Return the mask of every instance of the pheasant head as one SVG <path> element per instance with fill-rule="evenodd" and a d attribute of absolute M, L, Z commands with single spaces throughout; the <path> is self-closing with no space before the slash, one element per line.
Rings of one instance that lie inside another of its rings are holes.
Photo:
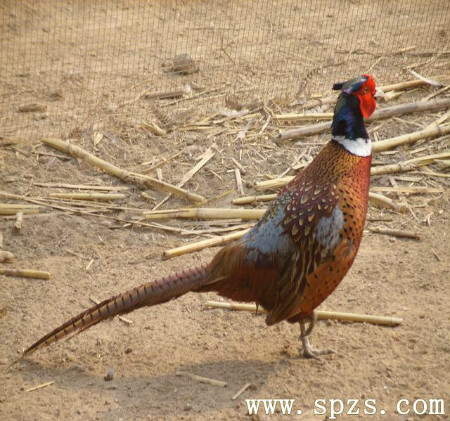
<path fill-rule="evenodd" d="M 358 151 L 359 145 L 368 139 L 368 135 L 364 123 L 364 118 L 370 117 L 376 109 L 376 97 L 380 91 L 377 91 L 375 81 L 370 75 L 365 74 L 361 76 L 342 83 L 337 83 L 333 85 L 333 90 L 341 90 L 334 112 L 334 116 L 332 124 L 332 135 L 333 139 L 339 141 L 350 152 L 358 155 L 365 156 L 366 150 Z"/>

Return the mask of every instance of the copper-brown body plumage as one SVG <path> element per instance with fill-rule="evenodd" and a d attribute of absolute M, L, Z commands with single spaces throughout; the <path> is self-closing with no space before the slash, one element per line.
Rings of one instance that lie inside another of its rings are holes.
<path fill-rule="evenodd" d="M 357 253 L 362 237 L 367 208 L 371 158 L 370 152 L 358 155 L 359 151 L 367 152 L 367 141 L 362 115 L 369 115 L 375 108 L 374 102 L 375 84 L 370 76 L 364 75 L 351 81 L 337 85 L 342 92 L 335 110 L 333 125 L 333 140 L 327 144 L 309 166 L 281 191 L 257 225 L 239 241 L 220 250 L 209 264 L 190 269 L 140 286 L 108 299 L 78 315 L 46 335 L 26 350 L 25 355 L 71 334 L 80 332 L 106 319 L 129 312 L 141 307 L 163 303 L 189 292 L 201 292 L 214 291 L 223 296 L 239 301 L 252 301 L 268 310 L 266 321 L 269 326 L 284 320 L 300 323 L 305 355 L 314 356 L 307 337 L 313 328 L 305 330 L 304 321 L 312 315 L 315 308 L 333 292 L 348 271 Z"/>

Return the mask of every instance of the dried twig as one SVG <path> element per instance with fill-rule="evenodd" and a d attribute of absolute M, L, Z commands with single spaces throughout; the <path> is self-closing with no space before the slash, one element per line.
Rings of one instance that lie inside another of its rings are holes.
<path fill-rule="evenodd" d="M 214 386 L 227 387 L 228 383 L 226 382 L 213 379 L 196 375 L 194 374 L 182 371 L 177 371 L 176 374 L 178 376 L 184 376 L 199 382 L 214 385 Z"/>
<path fill-rule="evenodd" d="M 317 310 L 314 312 L 319 320 L 337 320 L 349 322 L 356 322 L 376 324 L 388 326 L 397 326 L 404 321 L 400 318 L 360 314 L 329 311 Z M 231 303 L 225 302 L 207 301 L 204 305 L 209 308 L 219 308 L 237 311 L 245 311 L 260 314 L 265 314 L 268 312 L 260 306 L 253 304 Z"/>
<path fill-rule="evenodd" d="M 420 235 L 414 232 L 405 231 L 396 229 L 388 229 L 377 227 L 370 227 L 370 232 L 387 235 L 393 236 L 401 238 L 408 238 L 412 239 L 421 240 L 421 239 Z"/>
<path fill-rule="evenodd" d="M 101 169 L 109 174 L 113 175 L 127 182 L 134 183 L 146 187 L 152 187 L 164 191 L 173 193 L 186 199 L 201 203 L 207 201 L 204 197 L 172 185 L 144 175 L 130 172 L 120 168 L 110 163 L 91 154 L 80 147 L 57 139 L 44 139 L 41 141 L 45 144 L 53 147 L 69 154 L 75 157 L 83 158 L 89 163 Z"/>

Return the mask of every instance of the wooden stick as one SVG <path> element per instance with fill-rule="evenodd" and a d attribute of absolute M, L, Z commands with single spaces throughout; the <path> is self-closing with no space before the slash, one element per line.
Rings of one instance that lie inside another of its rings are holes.
<path fill-rule="evenodd" d="M 49 196 L 53 198 L 59 198 L 73 200 L 86 200 L 93 201 L 97 200 L 102 201 L 107 201 L 124 199 L 126 197 L 124 194 L 114 193 L 54 193 Z"/>
<path fill-rule="evenodd" d="M 396 326 L 402 323 L 403 319 L 399 318 L 382 316 L 378 316 L 361 314 L 318 310 L 314 310 L 319 320 L 337 320 L 349 322 L 355 322 L 368 323 L 389 326 Z M 219 308 L 237 311 L 245 311 L 260 314 L 267 314 L 267 311 L 260 306 L 257 307 L 255 304 L 249 304 L 233 303 L 209 301 L 203 305 L 209 308 Z"/>
<path fill-rule="evenodd" d="M 89 163 L 94 166 L 101 169 L 107 173 L 115 176 L 127 182 L 134 183 L 144 187 L 150 187 L 175 194 L 186 199 L 201 203 L 207 201 L 204 197 L 161 181 L 151 177 L 127 171 L 112 164 L 91 154 L 80 147 L 57 139 L 42 139 L 43 143 L 76 157 L 85 159 Z"/>
<path fill-rule="evenodd" d="M 408 238 L 412 239 L 421 240 L 421 236 L 418 234 L 414 232 L 405 231 L 396 229 L 388 229 L 377 227 L 372 227 L 371 229 L 370 227 L 370 232 L 387 235 L 393 236 L 401 238 Z"/>
<path fill-rule="evenodd" d="M 10 269 L 0 268 L 0 275 L 10 276 L 25 277 L 29 278 L 46 279 L 50 279 L 51 275 L 49 272 L 36 270 L 24 269 Z"/>
<path fill-rule="evenodd" d="M 388 139 L 382 141 L 374 142 L 372 146 L 372 152 L 378 152 L 385 151 L 396 147 L 402 145 L 408 144 L 414 142 L 418 140 L 423 139 L 438 137 L 446 135 L 450 133 L 450 125 L 441 126 L 433 127 L 411 133 Z"/>
<path fill-rule="evenodd" d="M 245 235 L 251 228 L 215 238 L 213 238 L 189 244 L 175 248 L 163 251 L 163 257 L 166 259 L 201 250 L 208 247 L 220 246 L 238 239 Z"/>
<path fill-rule="evenodd" d="M 266 209 L 241 209 L 219 208 L 188 208 L 184 209 L 176 209 L 152 211 L 144 212 L 145 218 L 151 220 L 158 220 L 178 218 L 187 219 L 239 219 L 246 220 L 259 219 L 264 213 Z"/>
<path fill-rule="evenodd" d="M 371 122 L 392 117 L 394 116 L 416 112 L 435 111 L 450 107 L 450 98 L 446 98 L 439 100 L 426 102 L 422 101 L 411 103 L 397 105 L 378 110 L 365 122 Z M 274 141 L 279 142 L 326 132 L 331 127 L 330 122 L 326 122 L 318 124 L 294 129 L 288 130 L 275 137 Z"/>
<path fill-rule="evenodd" d="M 227 387 L 228 383 L 226 382 L 213 379 L 196 375 L 194 374 L 182 371 L 177 371 L 176 374 L 178 376 L 184 376 L 199 382 L 214 385 L 214 386 Z"/>

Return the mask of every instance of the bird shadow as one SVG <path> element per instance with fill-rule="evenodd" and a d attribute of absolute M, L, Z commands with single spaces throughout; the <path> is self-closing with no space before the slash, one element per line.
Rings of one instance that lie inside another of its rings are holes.
<path fill-rule="evenodd" d="M 54 380 L 56 387 L 67 390 L 73 395 L 100 396 L 105 401 L 115 401 L 113 407 L 105 405 L 104 410 L 108 417 L 117 418 L 128 417 L 131 410 L 134 415 L 143 417 L 168 415 L 175 416 L 184 414 L 188 411 L 199 414 L 239 407 L 245 398 L 258 396 L 268 377 L 274 374 L 282 366 L 291 363 L 285 359 L 269 362 L 258 360 L 222 360 L 214 362 L 182 365 L 163 373 L 151 374 L 154 369 L 149 368 L 147 375 L 144 361 L 138 371 L 139 375 L 130 371 L 126 373 L 115 373 L 111 381 L 107 381 L 97 372 L 85 369 L 77 365 L 60 367 L 44 365 L 33 360 L 24 359 L 20 361 L 20 365 L 17 369 L 25 377 L 31 376 L 36 383 L 36 378 Z M 190 377 L 186 373 L 227 383 L 225 387 L 208 383 L 204 383 Z M 232 398 L 246 383 L 252 384 L 239 398 Z M 242 413 L 246 412 L 243 406 Z"/>

